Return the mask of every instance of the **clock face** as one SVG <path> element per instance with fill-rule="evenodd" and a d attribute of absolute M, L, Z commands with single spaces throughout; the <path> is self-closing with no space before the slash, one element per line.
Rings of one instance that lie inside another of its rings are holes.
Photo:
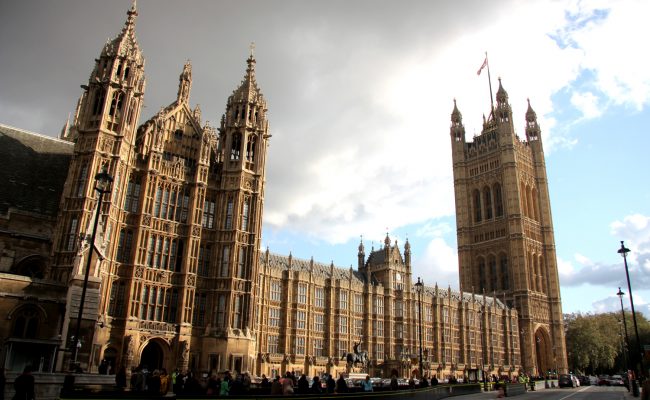
<path fill-rule="evenodd" d="M 396 273 L 396 279 L 397 281 L 401 281 L 401 275 L 400 273 Z"/>

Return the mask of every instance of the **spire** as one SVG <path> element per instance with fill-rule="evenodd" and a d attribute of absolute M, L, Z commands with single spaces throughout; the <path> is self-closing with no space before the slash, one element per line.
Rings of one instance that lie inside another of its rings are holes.
<path fill-rule="evenodd" d="M 456 100 L 454 97 L 454 107 L 451 116 L 451 122 L 450 133 L 454 142 L 460 142 L 464 143 L 465 139 L 465 131 L 464 127 L 462 123 L 462 115 L 457 106 Z"/>
<path fill-rule="evenodd" d="M 499 87 L 496 95 L 497 103 L 500 105 L 508 102 L 508 95 L 502 85 L 501 78 L 499 77 L 498 79 L 499 83 Z"/>
<path fill-rule="evenodd" d="M 457 107 L 456 99 L 454 97 L 453 101 L 454 103 L 454 107 L 451 115 L 451 119 L 452 123 L 457 124 L 462 124 L 462 115 Z"/>
<path fill-rule="evenodd" d="M 69 114 L 63 127 L 60 134 L 60 139 L 61 139 L 65 140 L 68 136 L 70 127 L 70 114 Z"/>
<path fill-rule="evenodd" d="M 192 80 L 192 67 L 189 58 L 184 65 L 183 70 L 179 77 L 179 86 L 177 96 L 177 103 L 180 104 L 184 103 L 188 103 L 191 88 Z"/>
<path fill-rule="evenodd" d="M 387 231 L 386 236 L 384 241 L 385 247 L 390 248 L 391 241 L 389 235 Z"/>
<path fill-rule="evenodd" d="M 134 56 L 138 61 L 143 62 L 142 55 L 135 36 L 135 25 L 138 14 L 136 6 L 136 1 L 133 1 L 131 8 L 127 12 L 127 18 L 121 32 L 112 40 L 106 43 L 102 52 L 102 55 L 106 55 L 113 56 L 117 55 L 126 56 Z"/>
<path fill-rule="evenodd" d="M 525 130 L 527 139 L 529 141 L 535 141 L 540 139 L 541 135 L 541 130 L 539 125 L 537 121 L 536 113 L 532 108 L 530 104 L 530 100 L 527 98 L 528 104 L 526 115 L 526 126 Z"/>

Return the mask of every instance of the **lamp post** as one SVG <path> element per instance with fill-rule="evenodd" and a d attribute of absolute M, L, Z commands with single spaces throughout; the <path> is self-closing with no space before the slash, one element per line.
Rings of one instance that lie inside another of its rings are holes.
<path fill-rule="evenodd" d="M 631 286 L 627 261 L 626 255 L 631 251 L 624 246 L 624 241 L 621 241 L 621 246 L 618 252 L 623 258 L 627 281 L 630 300 L 632 314 L 636 340 L 637 344 L 637 356 L 641 365 L 643 361 L 642 357 L 643 353 L 641 349 L 641 345 L 639 337 L 635 311 Z M 637 385 L 636 390 L 636 396 L 638 396 L 638 386 L 637 379 L 639 378 L 639 374 L 636 373 L 636 367 L 637 365 L 635 361 L 630 361 L 634 363 L 635 371 L 635 378 L 633 384 L 633 390 Z M 641 374 L 643 374 L 643 368 L 641 368 Z"/>
<path fill-rule="evenodd" d="M 485 363 L 487 359 L 485 351 L 486 350 L 484 344 L 483 340 L 484 336 L 483 327 L 484 326 L 483 321 L 483 317 L 484 313 L 480 308 L 478 311 L 480 331 L 481 345 L 481 369 L 484 388 L 484 391 L 488 391 L 488 386 L 486 373 L 485 368 Z"/>
<path fill-rule="evenodd" d="M 619 286 L 619 290 L 616 294 L 619 298 L 621 307 L 622 319 L 625 335 L 625 343 L 629 355 L 628 360 L 626 367 L 628 370 L 635 370 L 634 364 L 634 360 L 629 343 L 629 339 L 627 327 L 622 299 L 624 293 Z M 639 389 L 637 384 L 636 379 L 629 379 L 629 371 L 628 374 L 628 383 L 630 386 L 633 394 L 637 397 L 639 396 Z M 629 279 L 628 282 L 629 285 Z"/>
<path fill-rule="evenodd" d="M 102 202 L 104 194 L 110 193 L 110 186 L 113 180 L 112 176 L 104 168 L 102 171 L 95 175 L 95 184 L 94 188 L 99 194 L 96 206 L 96 210 L 94 222 L 91 235 L 82 289 L 78 313 L 74 338 L 73 355 L 73 362 L 76 367 L 78 353 L 81 346 L 80 334 L 82 317 L 89 277 L 90 268 L 91 268 L 92 255 L 96 237 L 96 233 L 100 216 Z"/>
<path fill-rule="evenodd" d="M 415 285 L 418 296 L 418 310 L 419 344 L 419 361 L 420 379 L 424 378 L 423 367 L 423 355 L 422 332 L 422 308 L 421 299 L 424 285 L 419 276 L 418 280 Z"/>

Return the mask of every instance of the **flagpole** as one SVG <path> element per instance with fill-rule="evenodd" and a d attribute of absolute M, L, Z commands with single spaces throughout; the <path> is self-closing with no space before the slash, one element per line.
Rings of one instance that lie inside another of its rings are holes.
<path fill-rule="evenodd" d="M 488 74 L 488 78 L 490 94 L 491 107 L 491 111 L 490 114 L 492 114 L 494 109 L 493 98 L 492 88 L 491 83 L 491 78 L 489 64 L 489 63 L 487 52 L 487 51 L 485 52 L 486 58 L 486 63 Z"/>

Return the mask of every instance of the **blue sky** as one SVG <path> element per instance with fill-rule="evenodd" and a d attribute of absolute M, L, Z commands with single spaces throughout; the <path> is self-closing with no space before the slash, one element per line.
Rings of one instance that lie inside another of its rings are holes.
<path fill-rule="evenodd" d="M 422 276 L 426 282 L 457 287 L 458 281 L 449 124 L 454 97 L 463 116 L 468 138 L 480 131 L 482 116 L 490 111 L 487 76 L 475 74 L 488 50 L 494 89 L 500 76 L 512 104 L 516 130 L 523 132 L 526 101 L 529 97 L 542 127 L 564 312 L 598 312 L 618 309 L 617 286 L 625 286 L 622 260 L 616 252 L 622 239 L 632 251 L 629 258 L 636 306 L 650 316 L 650 238 L 649 138 L 650 62 L 642 44 L 650 35 L 650 1 L 468 1 L 458 2 L 404 1 L 191 1 L 185 2 L 140 0 L 136 32 L 146 59 L 147 88 L 142 122 L 175 99 L 179 74 L 186 59 L 193 61 L 192 104 L 200 103 L 206 121 L 220 121 L 227 97 L 243 77 L 249 42 L 256 41 L 257 80 L 268 101 L 272 137 L 268 155 L 263 242 L 273 252 L 346 266 L 355 265 L 360 234 L 367 248 L 382 241 L 387 232 L 402 245 L 408 236 L 414 257 L 414 276 Z M 130 1 L 27 0 L 0 3 L 0 122 L 56 137 L 76 101 L 106 38 L 120 32 Z"/>

